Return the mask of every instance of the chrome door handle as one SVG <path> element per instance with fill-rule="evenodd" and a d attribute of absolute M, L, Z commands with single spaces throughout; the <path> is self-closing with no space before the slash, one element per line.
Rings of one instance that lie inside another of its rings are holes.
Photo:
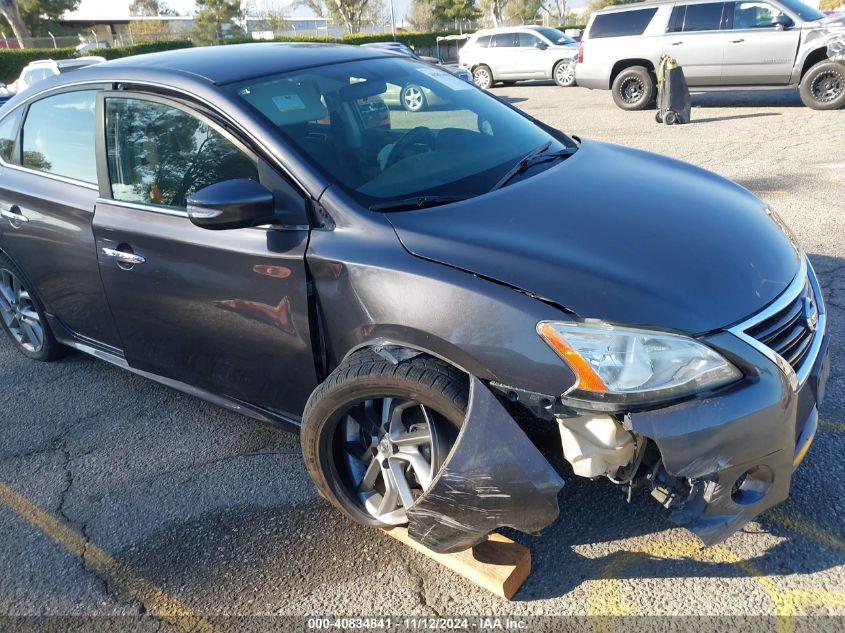
<path fill-rule="evenodd" d="M 683 44 L 683 41 L 678 41 L 670 43 L 670 45 L 674 46 Z"/>
<path fill-rule="evenodd" d="M 730 43 L 740 43 L 744 42 L 744 39 L 738 39 L 734 40 L 730 40 Z"/>
<path fill-rule="evenodd" d="M 29 218 L 23 215 L 20 210 L 17 206 L 13 206 L 8 209 L 0 209 L 0 216 L 14 222 L 20 222 L 25 223 L 29 221 Z"/>
<path fill-rule="evenodd" d="M 103 247 L 101 250 L 103 254 L 108 257 L 116 258 L 121 263 L 132 265 L 141 264 L 145 263 L 145 258 L 135 254 Z"/>

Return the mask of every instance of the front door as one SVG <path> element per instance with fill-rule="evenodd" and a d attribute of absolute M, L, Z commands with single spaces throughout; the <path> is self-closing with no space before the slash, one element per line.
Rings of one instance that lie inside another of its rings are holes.
<path fill-rule="evenodd" d="M 794 27 L 780 28 L 774 25 L 774 19 L 785 17 L 780 10 L 768 2 L 756 0 L 729 2 L 728 6 L 732 11 L 732 30 L 727 33 L 723 75 L 723 83 L 730 85 L 784 85 L 789 83 L 800 40 L 800 29 Z"/>
<path fill-rule="evenodd" d="M 101 189 L 93 220 L 103 284 L 122 339 L 126 360 L 134 368 L 188 384 L 233 399 L 298 416 L 317 381 L 310 339 L 304 257 L 308 236 L 304 198 L 228 132 L 183 103 L 140 94 L 104 93 L 98 99 L 98 121 L 105 121 L 98 158 Z M 301 214 L 301 226 L 286 230 L 266 227 L 211 231 L 193 225 L 186 214 L 186 199 L 194 192 L 213 183 L 236 178 L 253 178 L 274 191 L 279 210 L 289 217 Z"/>
<path fill-rule="evenodd" d="M 518 46 L 516 50 L 515 60 L 517 65 L 514 75 L 526 79 L 543 77 L 547 64 L 551 69 L 551 62 L 547 63 L 549 44 L 534 34 L 523 32 L 517 33 L 517 42 Z"/>

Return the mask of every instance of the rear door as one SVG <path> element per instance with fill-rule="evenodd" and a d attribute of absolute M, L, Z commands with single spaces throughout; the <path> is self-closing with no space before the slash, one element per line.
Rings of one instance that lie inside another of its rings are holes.
<path fill-rule="evenodd" d="M 789 83 L 800 40 L 800 29 L 793 27 L 782 29 L 774 26 L 773 20 L 784 15 L 781 10 L 768 2 L 757 0 L 749 0 L 727 3 L 731 30 L 727 35 L 724 61 L 723 82 L 728 85 L 773 85 Z"/>
<path fill-rule="evenodd" d="M 15 109 L 0 122 L 2 157 L 0 164 L 0 243 L 26 276 L 45 306 L 48 316 L 59 321 L 63 329 L 80 339 L 104 344 L 108 351 L 118 351 L 121 344 L 105 298 L 97 264 L 92 227 L 95 204 L 98 194 L 95 148 L 95 108 L 97 89 L 58 91 Z"/>
<path fill-rule="evenodd" d="M 720 2 L 675 5 L 671 16 L 664 41 L 663 53 L 675 58 L 681 65 L 690 86 L 711 86 L 720 85 L 722 78 L 722 67 L 726 40 L 724 36 L 725 18 L 725 3 Z"/>
<path fill-rule="evenodd" d="M 145 94 L 108 92 L 98 99 L 98 120 L 106 122 L 100 130 L 98 160 L 101 188 L 94 223 L 100 268 L 108 299 L 123 342 L 127 362 L 134 368 L 268 409 L 299 415 L 316 381 L 309 326 L 309 310 L 304 258 L 309 232 L 304 197 L 231 133 L 188 104 Z M 245 177 L 259 181 L 274 192 L 280 214 L 286 214 L 288 231 L 268 227 L 213 231 L 193 226 L 186 213 L 186 199 L 195 191 L 218 181 Z"/>

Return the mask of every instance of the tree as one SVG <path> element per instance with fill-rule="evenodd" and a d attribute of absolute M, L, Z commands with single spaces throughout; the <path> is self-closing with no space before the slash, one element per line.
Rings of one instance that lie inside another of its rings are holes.
<path fill-rule="evenodd" d="M 237 20 L 241 20 L 244 16 L 241 0 L 196 0 L 197 13 L 195 15 L 195 34 L 201 41 L 212 42 L 217 41 L 222 33 L 222 28 L 224 24 Z"/>
<path fill-rule="evenodd" d="M 615 5 L 629 4 L 640 0 L 591 0 L 587 8 L 587 14 L 602 8 L 609 6 L 617 6 Z"/>
<path fill-rule="evenodd" d="M 510 0 L 507 4 L 506 9 L 507 15 L 511 18 L 520 23 L 528 23 L 534 20 L 541 8 L 541 0 Z"/>
<path fill-rule="evenodd" d="M 294 7 L 303 6 L 309 9 L 318 17 L 325 17 L 326 9 L 325 5 L 322 0 L 297 0 L 290 6 Z"/>
<path fill-rule="evenodd" d="M 437 29 L 441 26 L 438 22 L 438 18 L 436 14 L 433 0 L 412 0 L 406 19 L 415 30 L 422 31 L 432 31 Z"/>
<path fill-rule="evenodd" d="M 842 6 L 843 0 L 821 0 L 819 8 L 823 11 L 832 11 L 837 9 Z"/>
<path fill-rule="evenodd" d="M 30 34 L 37 33 L 46 22 L 57 20 L 64 12 L 75 10 L 78 6 L 81 0 L 18 0 L 18 5 L 21 16 Z"/>
<path fill-rule="evenodd" d="M 464 21 L 477 19 L 481 14 L 473 0 L 413 0 L 407 18 L 413 27 L 420 30 L 433 30 L 454 27 L 455 21 Z"/>
<path fill-rule="evenodd" d="M 550 23 L 558 25 L 566 24 L 567 6 L 566 0 L 542 0 L 540 7 L 541 12 L 548 14 Z"/>
<path fill-rule="evenodd" d="M 254 17 L 262 19 L 273 32 L 285 29 L 288 24 L 286 19 L 284 10 L 289 4 L 281 0 L 253 0 L 248 3 L 246 11 L 250 17 Z"/>
<path fill-rule="evenodd" d="M 133 0 L 129 7 L 130 15 L 137 16 L 147 16 L 145 17 L 176 15 L 175 11 L 166 5 L 163 0 Z"/>
<path fill-rule="evenodd" d="M 379 0 L 325 0 L 329 14 L 335 22 L 343 24 L 349 33 L 358 33 L 363 25 L 377 21 L 380 16 L 383 5 Z"/>
<path fill-rule="evenodd" d="M 9 24 L 21 48 L 25 47 L 26 43 L 30 36 L 28 29 L 22 18 L 19 8 L 17 0 L 0 0 L 0 12 Z"/>
<path fill-rule="evenodd" d="M 507 0 L 481 0 L 481 8 L 496 28 L 502 25 L 504 21 L 504 11 Z"/>

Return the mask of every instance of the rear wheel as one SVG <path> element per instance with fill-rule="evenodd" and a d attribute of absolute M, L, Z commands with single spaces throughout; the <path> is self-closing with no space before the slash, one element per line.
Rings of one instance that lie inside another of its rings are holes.
<path fill-rule="evenodd" d="M 572 59 L 573 60 L 562 60 L 557 63 L 553 70 L 553 78 L 556 84 L 561 87 L 573 87 L 576 83 L 575 74 L 576 60 Z"/>
<path fill-rule="evenodd" d="M 818 110 L 835 110 L 845 106 L 845 64 L 827 60 L 818 63 L 809 69 L 802 79 L 800 85 L 800 95 L 803 103 L 810 108 Z"/>
<path fill-rule="evenodd" d="M 640 66 L 634 66 L 622 70 L 613 81 L 612 92 L 614 102 L 620 109 L 631 111 L 645 109 L 655 100 L 656 88 L 654 79 L 651 73 L 647 68 Z"/>
<path fill-rule="evenodd" d="M 394 365 L 368 350 L 354 355 L 338 367 L 310 397 L 303 416 L 301 440 L 306 466 L 321 495 L 355 521 L 370 526 L 399 525 L 407 522 L 406 510 L 425 492 L 442 466 L 462 424 L 467 405 L 468 383 L 466 376 L 441 360 L 420 356 Z"/>
<path fill-rule="evenodd" d="M 493 77 L 490 68 L 484 65 L 480 65 L 473 70 L 473 81 L 477 87 L 487 90 L 493 85 Z"/>
<path fill-rule="evenodd" d="M 35 295 L 23 280 L 23 276 L 9 259 L 0 254 L 0 324 L 19 352 L 30 358 L 43 361 L 54 360 L 66 354 L 68 349 L 56 341 L 50 329 L 43 311 Z"/>

